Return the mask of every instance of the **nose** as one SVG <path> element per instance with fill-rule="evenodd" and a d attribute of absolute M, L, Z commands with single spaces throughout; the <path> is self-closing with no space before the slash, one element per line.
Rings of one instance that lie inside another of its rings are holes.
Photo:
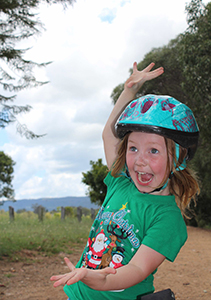
<path fill-rule="evenodd" d="M 146 166 L 148 164 L 148 160 L 146 156 L 147 155 L 142 154 L 144 153 L 139 153 L 139 155 L 137 155 L 136 162 L 137 165 L 140 166 Z"/>

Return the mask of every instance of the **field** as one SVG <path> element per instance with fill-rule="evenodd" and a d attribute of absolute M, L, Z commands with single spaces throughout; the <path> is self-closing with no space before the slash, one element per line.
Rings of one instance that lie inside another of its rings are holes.
<path fill-rule="evenodd" d="M 0 263 L 0 299 L 5 300 L 67 300 L 62 288 L 53 288 L 52 283 L 48 280 L 52 275 L 67 272 L 68 270 L 63 261 L 64 256 L 69 257 L 75 264 L 79 258 L 85 244 L 91 222 L 89 217 L 83 218 L 80 224 L 77 219 L 67 219 L 63 222 L 58 218 L 45 219 L 40 223 L 35 216 L 28 218 L 25 215 L 25 225 L 23 225 L 21 216 L 11 223 L 0 215 L 0 248 L 2 252 Z M 161 290 L 166 288 L 170 288 L 174 291 L 177 300 L 184 300 L 186 299 L 197 300 L 201 299 L 206 300 L 211 300 L 211 231 L 192 227 L 188 227 L 189 239 L 173 264 L 166 261 L 162 264 L 155 276 L 155 286 L 156 290 Z"/>
<path fill-rule="evenodd" d="M 59 212 L 54 214 L 46 213 L 43 222 L 39 221 L 37 214 L 30 212 L 24 212 L 20 214 L 15 214 L 15 221 L 11 222 L 9 220 L 8 213 L 0 213 L 0 258 L 2 255 L 11 257 L 14 260 L 18 259 L 18 255 L 13 254 L 23 249 L 32 250 L 37 250 L 40 252 L 44 252 L 49 255 L 62 252 L 71 253 L 75 246 L 77 247 L 85 244 L 92 222 L 90 216 L 84 217 L 81 223 L 78 222 L 77 218 L 73 217 L 68 217 L 63 221 L 61 221 L 61 216 Z"/>

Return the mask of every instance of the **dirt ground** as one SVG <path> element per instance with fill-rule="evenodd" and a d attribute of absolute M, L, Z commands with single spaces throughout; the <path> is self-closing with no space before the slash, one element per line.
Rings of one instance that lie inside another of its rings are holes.
<path fill-rule="evenodd" d="M 196 300 L 211 300 L 211 231 L 192 227 L 188 227 L 189 238 L 174 263 L 166 261 L 161 265 L 155 276 L 155 286 L 156 290 L 161 290 L 167 288 L 171 288 L 174 292 L 177 300 L 183 300 L 187 299 Z M 54 288 L 49 280 L 52 275 L 69 271 L 63 262 L 64 252 L 54 257 L 45 257 L 35 252 L 25 250 L 20 254 L 29 258 L 29 262 L 9 262 L 5 260 L 0 260 L 0 299 L 5 300 L 68 300 L 61 288 Z M 73 263 L 76 263 L 81 253 L 82 249 L 80 249 L 73 255 L 68 256 Z"/>

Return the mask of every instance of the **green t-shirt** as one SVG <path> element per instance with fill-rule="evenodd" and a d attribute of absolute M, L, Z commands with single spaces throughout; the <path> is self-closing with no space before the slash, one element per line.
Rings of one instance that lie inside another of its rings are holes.
<path fill-rule="evenodd" d="M 174 196 L 160 196 L 140 193 L 132 182 L 127 178 L 123 176 L 114 179 L 109 172 L 105 180 L 107 187 L 107 194 L 104 202 L 92 226 L 87 244 L 79 262 L 76 267 L 86 267 L 94 269 L 99 269 L 109 266 L 116 268 L 128 264 L 131 259 L 139 248 L 141 244 L 145 245 L 164 255 L 169 260 L 173 262 L 187 238 L 187 232 L 185 223 L 181 214 L 180 210 L 176 204 Z M 153 273 L 143 281 L 136 285 L 124 290 L 118 291 L 98 291 L 90 288 L 81 282 L 68 286 L 63 287 L 65 292 L 71 300 L 80 300 L 107 299 L 120 300 L 122 299 L 133 300 L 142 295 L 150 293 L 154 291 L 153 282 Z"/>

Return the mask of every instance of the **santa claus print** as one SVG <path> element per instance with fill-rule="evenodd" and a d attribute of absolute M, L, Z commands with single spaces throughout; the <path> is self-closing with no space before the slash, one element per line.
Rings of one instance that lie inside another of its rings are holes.
<path fill-rule="evenodd" d="M 88 244 L 89 249 L 86 258 L 86 267 L 91 269 L 95 269 L 100 265 L 102 258 L 103 253 L 108 246 L 108 245 L 110 242 L 106 236 L 105 235 L 103 231 L 101 231 L 96 237 L 94 240 L 94 243 L 89 237 Z"/>

